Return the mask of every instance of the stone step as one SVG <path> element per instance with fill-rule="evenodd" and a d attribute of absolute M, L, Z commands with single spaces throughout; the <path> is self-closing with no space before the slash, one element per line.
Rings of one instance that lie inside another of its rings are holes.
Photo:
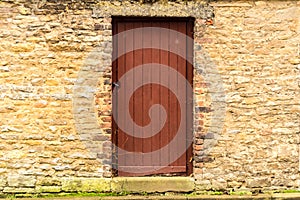
<path fill-rule="evenodd" d="M 125 192 L 138 193 L 145 192 L 149 193 L 154 192 L 190 192 L 194 190 L 194 179 L 190 177 L 116 177 L 112 179 L 111 186 L 111 190 L 114 192 Z"/>

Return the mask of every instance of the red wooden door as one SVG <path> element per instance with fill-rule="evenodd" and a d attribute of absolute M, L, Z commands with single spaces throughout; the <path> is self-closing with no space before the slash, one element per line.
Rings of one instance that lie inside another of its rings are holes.
<path fill-rule="evenodd" d="M 192 171 L 192 150 L 191 146 L 192 134 L 192 92 L 186 88 L 192 87 L 193 71 L 192 63 L 187 60 L 192 61 L 193 45 L 191 41 L 193 30 L 193 18 L 128 18 L 114 17 L 113 22 L 113 91 L 113 132 L 112 139 L 115 146 L 113 160 L 116 176 L 137 176 L 158 174 L 173 175 L 189 175 Z M 184 97 L 184 101 L 178 101 L 178 94 Z M 182 135 L 177 135 L 179 129 L 184 131 Z M 162 105 L 155 110 L 152 105 Z M 178 75 L 173 75 L 175 70 Z M 186 80 L 182 82 L 182 76 Z"/>

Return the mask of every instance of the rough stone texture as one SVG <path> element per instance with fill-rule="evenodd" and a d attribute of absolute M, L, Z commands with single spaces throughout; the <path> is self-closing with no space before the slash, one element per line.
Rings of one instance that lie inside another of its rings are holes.
<path fill-rule="evenodd" d="M 58 193 L 62 191 L 62 188 L 59 186 L 37 186 L 35 192 L 38 193 Z"/>
<path fill-rule="evenodd" d="M 140 193 L 144 191 L 155 193 L 153 192 L 190 192 L 194 190 L 194 181 L 192 178 L 188 177 L 117 177 L 112 179 L 111 186 L 111 190 L 115 192 L 120 192 L 124 191 L 136 193 Z"/>
<path fill-rule="evenodd" d="M 36 178 L 33 176 L 26 176 L 19 174 L 9 174 L 7 179 L 8 183 L 8 186 L 13 187 L 22 187 L 20 186 L 29 187 L 34 187 L 36 182 Z"/>
<path fill-rule="evenodd" d="M 216 1 L 209 4 L 205 1 L 150 1 L 94 1 L 18 1 L 2 0 L 0 6 L 0 117 L 0 191 L 7 193 L 19 193 L 75 191 L 71 186 L 82 187 L 77 191 L 109 191 L 111 186 L 102 187 L 99 183 L 112 176 L 111 149 L 111 58 L 112 46 L 111 15 L 160 16 L 195 16 L 194 73 L 194 179 L 198 190 L 235 190 L 299 188 L 300 183 L 299 170 L 300 99 L 299 92 L 300 48 L 299 1 Z"/>
<path fill-rule="evenodd" d="M 214 24 L 207 28 L 204 36 L 209 42 L 203 44 L 203 47 L 218 67 L 226 92 L 226 115 L 223 132 L 218 139 L 217 145 L 213 147 L 208 155 L 211 159 L 207 162 L 203 161 L 202 173 L 195 174 L 197 189 L 233 189 L 238 190 L 256 188 L 265 190 L 295 188 L 299 188 L 299 135 L 300 131 L 299 70 L 298 60 L 300 56 L 299 52 L 300 30 L 300 4 L 296 1 L 246 1 L 240 2 L 218 1 L 211 4 L 214 8 L 215 14 Z"/>
<path fill-rule="evenodd" d="M 67 192 L 108 192 L 111 190 L 110 181 L 112 179 L 105 179 L 81 178 L 66 178 L 62 180 L 62 191 Z"/>
<path fill-rule="evenodd" d="M 213 16 L 213 12 L 212 7 L 208 6 L 206 1 L 176 1 L 178 2 L 165 1 L 165 4 L 160 1 L 150 4 L 146 4 L 142 3 L 138 4 L 133 4 L 132 2 L 126 1 L 119 2 L 115 1 L 113 3 L 106 1 L 100 1 L 97 5 L 93 10 L 93 17 L 101 17 L 122 16 L 176 16 L 189 17 L 191 16 L 196 18 L 205 19 L 211 19 Z"/>

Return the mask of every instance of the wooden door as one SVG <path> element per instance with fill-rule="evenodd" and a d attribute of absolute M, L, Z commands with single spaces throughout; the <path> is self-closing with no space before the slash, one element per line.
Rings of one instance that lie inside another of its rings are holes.
<path fill-rule="evenodd" d="M 192 92 L 186 88 L 192 87 L 193 71 L 193 65 L 186 60 L 192 61 L 193 47 L 192 39 L 194 21 L 190 18 L 156 18 L 114 17 L 112 22 L 113 28 L 113 91 L 118 91 L 113 93 L 113 122 L 112 127 L 113 131 L 112 140 L 116 147 L 114 151 L 113 160 L 115 171 L 115 175 L 122 176 L 139 176 L 159 174 L 162 175 L 188 175 L 192 173 L 192 149 L 191 145 L 192 135 Z M 151 107 L 156 104 L 162 105 L 165 111 L 159 111 L 152 119 L 149 115 Z M 179 123 L 184 129 L 184 137 L 178 138 L 175 145 L 169 146 L 169 144 L 175 137 L 179 128 Z M 128 91 L 137 84 L 143 85 L 136 88 L 133 93 L 129 92 L 119 95 L 118 90 Z M 185 97 L 184 105 L 178 101 L 177 92 Z M 141 127 L 149 126 L 147 130 L 138 130 L 134 125 L 129 118 L 137 125 Z M 168 73 L 174 72 L 175 69 L 178 75 L 174 76 Z M 147 135 L 151 131 L 158 131 L 155 134 Z M 176 150 L 185 148 L 185 152 L 179 152 Z M 181 81 L 180 77 L 184 77 L 187 81 L 185 82 Z M 163 81 L 164 85 L 158 84 L 157 81 Z M 165 118 L 163 125 L 159 124 Z M 128 106 L 125 99 L 129 99 Z M 125 115 L 127 110 L 130 115 Z M 166 66 L 172 69 L 166 70 Z M 164 151 L 159 152 L 163 147 Z M 156 121 L 151 124 L 151 120 Z M 130 73 L 130 76 L 125 76 Z"/>

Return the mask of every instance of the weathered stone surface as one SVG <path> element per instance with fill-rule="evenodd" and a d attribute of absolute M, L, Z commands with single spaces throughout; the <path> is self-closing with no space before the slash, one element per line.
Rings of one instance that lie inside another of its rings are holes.
<path fill-rule="evenodd" d="M 37 102 L 36 102 L 34 106 L 34 107 L 39 108 L 45 108 L 47 106 L 48 102 L 45 100 L 41 100 Z"/>
<path fill-rule="evenodd" d="M 62 191 L 69 192 L 77 192 L 75 191 L 82 192 L 106 192 L 111 191 L 110 185 L 111 179 L 99 178 L 98 179 L 94 178 L 66 178 L 62 179 Z"/>
<path fill-rule="evenodd" d="M 59 178 L 47 177 L 37 177 L 37 180 L 36 185 L 39 186 L 61 186 L 61 180 Z"/>
<path fill-rule="evenodd" d="M 106 1 L 101 1 L 98 5 L 93 11 L 93 17 L 97 18 L 102 16 L 123 15 L 130 15 L 128 16 L 134 15 L 139 16 L 143 15 L 150 16 L 192 16 L 198 18 L 212 18 L 213 14 L 211 7 L 207 5 L 205 1 L 201 2 L 197 1 L 191 1 L 185 4 L 184 2 L 180 1 L 174 2 L 170 2 L 163 4 L 160 2 L 156 2 L 152 4 L 141 4 L 137 6 L 133 4 L 128 1 L 124 1 L 120 4 L 115 4 L 116 1 L 111 3 Z M 206 9 L 202 9 L 206 5 Z"/>
<path fill-rule="evenodd" d="M 192 178 L 188 177 L 116 177 L 118 178 L 113 178 L 111 184 L 111 190 L 117 192 L 127 191 L 132 192 L 141 192 L 145 191 L 152 192 L 166 192 L 170 191 L 177 192 L 189 192 L 194 190 L 194 181 Z"/>
<path fill-rule="evenodd" d="M 0 114 L 0 192 L 22 193 L 42 191 L 47 192 L 73 191 L 110 191 L 110 183 L 101 177 L 112 177 L 111 162 L 112 148 L 108 145 L 112 135 L 111 124 L 112 105 L 111 96 L 112 15 L 149 16 L 195 16 L 194 39 L 194 114 L 194 169 L 193 173 L 197 190 L 245 190 L 255 188 L 266 189 L 299 188 L 299 115 L 300 109 L 299 98 L 299 45 L 300 23 L 299 2 L 290 0 L 286 1 L 212 1 L 170 1 L 147 3 L 140 1 L 68 1 L 53 3 L 49 1 L 4 1 L 0 3 Z M 127 190 L 139 186 L 139 182 L 129 184 Z M 177 187 L 167 184 L 166 187 L 173 191 Z M 85 84 L 83 88 L 73 87 L 79 83 Z M 144 190 L 156 190 L 144 184 Z M 85 75 L 86 79 L 77 79 L 81 73 Z M 224 86 L 225 95 L 219 92 Z"/>
<path fill-rule="evenodd" d="M 8 183 L 8 186 L 13 187 L 34 187 L 36 182 L 36 177 L 34 176 L 26 176 L 19 174 L 10 174 L 7 179 Z"/>
<path fill-rule="evenodd" d="M 58 193 L 62 191 L 62 188 L 59 186 L 37 186 L 35 190 L 35 192 L 40 193 Z"/>
<path fill-rule="evenodd" d="M 271 182 L 270 183 L 270 179 L 266 178 L 255 178 L 251 179 L 247 179 L 246 181 L 247 185 L 247 187 L 252 188 L 258 188 L 270 186 Z"/>
<path fill-rule="evenodd" d="M 295 65 L 300 64 L 300 58 L 293 58 L 295 59 L 291 59 L 289 60 L 291 64 Z"/>
<path fill-rule="evenodd" d="M 297 45 L 293 45 L 294 41 L 299 40 L 299 6 L 294 2 L 255 1 L 254 4 L 245 2 L 230 3 L 226 1 L 213 3 L 215 13 L 214 26 L 207 28 L 204 37 L 214 38 L 211 42 L 202 44 L 202 48 L 206 50 L 217 65 L 220 73 L 223 78 L 223 85 L 226 89 L 226 95 L 227 111 L 223 131 L 217 144 L 210 151 L 210 156 L 214 158 L 207 162 L 203 162 L 204 175 L 196 176 L 196 186 L 204 190 L 210 188 L 221 188 L 218 178 L 222 178 L 227 184 L 226 188 L 240 189 L 255 188 L 264 189 L 290 185 L 294 188 L 299 186 L 292 180 L 293 175 L 299 178 L 299 157 L 296 148 L 299 144 L 290 138 L 298 138 L 300 124 L 299 117 L 292 108 L 300 103 L 293 100 L 299 98 L 299 85 L 297 80 L 299 52 Z M 286 50 L 294 53 L 286 57 L 282 54 Z M 265 46 L 260 46 L 260 42 L 264 42 Z M 297 35 L 289 34 L 296 31 Z M 196 154 L 203 155 L 200 151 Z M 264 32 L 256 31 L 260 29 Z"/>
<path fill-rule="evenodd" d="M 6 186 L 7 181 L 5 177 L 0 177 L 0 187 L 2 187 Z"/>
<path fill-rule="evenodd" d="M 19 13 L 23 15 L 27 15 L 31 14 L 31 12 L 29 8 L 26 8 L 22 6 L 18 8 Z"/>
<path fill-rule="evenodd" d="M 19 187 L 18 188 L 12 187 L 6 187 L 3 189 L 3 193 L 13 193 L 11 194 L 18 193 L 27 193 L 31 194 L 35 193 L 35 192 L 34 188 L 27 188 L 23 187 L 25 188 Z"/>
<path fill-rule="evenodd" d="M 11 46 L 11 51 L 16 52 L 29 52 L 33 50 L 34 48 L 34 44 L 28 43 L 29 44 L 23 43 L 25 44 L 20 43 L 22 44 L 15 44 Z"/>

